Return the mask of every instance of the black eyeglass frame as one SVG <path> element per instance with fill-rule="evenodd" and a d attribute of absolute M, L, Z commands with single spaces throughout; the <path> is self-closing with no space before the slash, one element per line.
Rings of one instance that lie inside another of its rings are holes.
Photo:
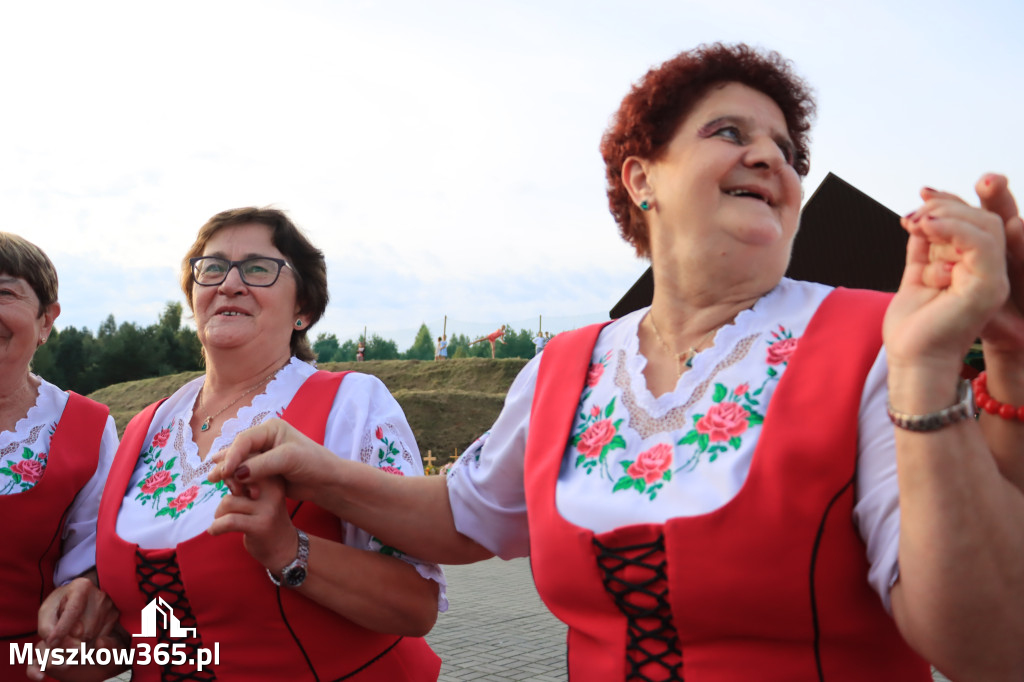
<path fill-rule="evenodd" d="M 231 260 L 217 256 L 190 257 L 189 262 L 193 281 L 199 286 L 219 286 L 226 280 L 232 268 L 236 268 L 243 283 L 247 286 L 264 288 L 273 286 L 279 278 L 281 272 L 284 267 L 295 270 L 287 260 L 266 256 L 255 256 L 240 260 Z M 246 280 L 242 264 L 256 260 L 265 260 L 273 262 L 278 265 L 278 270 L 273 280 L 266 284 L 254 284 Z M 222 279 L 216 282 L 200 282 L 197 277 L 197 264 L 204 260 L 215 260 L 229 264 Z"/>

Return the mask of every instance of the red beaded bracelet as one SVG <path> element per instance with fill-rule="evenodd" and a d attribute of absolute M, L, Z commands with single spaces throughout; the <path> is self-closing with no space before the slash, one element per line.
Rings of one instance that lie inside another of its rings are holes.
<path fill-rule="evenodd" d="M 1008 404 L 1001 403 L 990 396 L 987 391 L 987 372 L 982 372 L 973 380 L 973 390 L 977 407 L 989 413 L 1009 421 L 1018 420 L 1024 422 L 1024 405 L 1018 407 Z"/>

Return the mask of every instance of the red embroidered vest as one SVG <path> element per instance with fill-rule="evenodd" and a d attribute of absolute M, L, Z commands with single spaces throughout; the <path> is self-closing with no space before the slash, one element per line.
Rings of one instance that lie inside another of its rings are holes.
<path fill-rule="evenodd" d="M 190 666 L 134 666 L 132 682 L 155 680 L 235 680 L 241 681 L 348 680 L 355 682 L 432 682 L 437 679 L 441 662 L 423 639 L 371 632 L 297 593 L 273 586 L 263 567 L 248 554 L 238 533 L 215 537 L 203 533 L 170 549 L 144 550 L 116 535 L 117 514 L 159 402 L 135 417 L 124 434 L 101 505 L 97 554 L 100 582 L 121 612 L 120 624 L 130 633 L 141 633 L 141 610 L 158 595 L 171 605 L 184 628 L 196 628 L 197 636 L 187 639 L 188 658 L 195 658 L 197 648 L 219 646 L 220 664 L 198 673 Z M 328 415 L 344 374 L 318 372 L 305 381 L 281 417 L 314 440 L 322 444 Z M 311 504 L 288 501 L 294 524 L 310 534 L 342 542 L 339 518 Z M 171 639 L 164 628 L 159 642 L 183 642 Z"/>
<path fill-rule="evenodd" d="M 637 524 L 598 534 L 565 521 L 556 510 L 555 487 L 600 325 L 557 336 L 545 349 L 536 386 L 524 467 L 533 571 L 540 595 L 555 615 L 569 625 L 568 650 L 570 680 L 725 682 L 819 680 L 850 682 L 868 680 L 931 681 L 929 666 L 907 646 L 867 580 L 865 547 L 852 520 L 857 452 L 858 413 L 863 384 L 881 346 L 881 322 L 889 296 L 841 289 L 830 294 L 813 317 L 772 397 L 747 479 L 734 499 L 706 515 L 674 518 L 663 524 Z"/>
<path fill-rule="evenodd" d="M 53 576 L 57 560 L 61 555 L 61 538 L 68 510 L 75 497 L 97 471 L 99 450 L 109 411 L 107 407 L 69 391 L 69 397 L 51 440 L 45 471 L 35 486 L 22 493 L 0 496 L 0 518 L 6 519 L 4 544 L 6 549 L 0 561 L 0 640 L 5 646 L 0 664 L 0 680 L 25 680 L 24 665 L 11 666 L 8 648 L 11 642 L 22 644 L 36 641 L 37 617 L 42 600 L 54 589 Z"/>

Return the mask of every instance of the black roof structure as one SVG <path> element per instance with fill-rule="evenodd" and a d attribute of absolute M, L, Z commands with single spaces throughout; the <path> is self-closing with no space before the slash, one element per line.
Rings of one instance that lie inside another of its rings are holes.
<path fill-rule="evenodd" d="M 800 228 L 794 243 L 792 256 L 786 276 L 794 279 L 818 282 L 830 285 L 895 292 L 903 272 L 908 236 L 899 223 L 899 215 L 830 172 L 806 203 L 801 213 Z M 653 275 L 649 267 L 611 310 L 610 317 L 614 319 L 650 304 L 653 296 Z"/>

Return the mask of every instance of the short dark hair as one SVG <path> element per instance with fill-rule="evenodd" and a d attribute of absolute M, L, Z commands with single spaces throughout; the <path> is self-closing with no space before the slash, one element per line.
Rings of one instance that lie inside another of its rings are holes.
<path fill-rule="evenodd" d="M 180 283 L 190 308 L 194 311 L 192 288 L 193 280 L 189 260 L 194 257 L 201 256 L 209 240 L 219 231 L 228 227 L 254 223 L 267 226 L 271 231 L 272 243 L 285 257 L 291 265 L 296 276 L 297 298 L 301 313 L 310 315 L 310 324 L 299 330 L 292 329 L 290 348 L 293 355 L 306 362 L 314 361 L 317 357 L 308 340 L 308 330 L 324 315 L 329 299 L 325 259 L 323 253 L 313 245 L 303 233 L 282 211 L 271 208 L 246 207 L 223 211 L 210 218 L 200 229 L 195 241 L 186 254 L 181 264 Z"/>
<path fill-rule="evenodd" d="M 58 278 L 54 265 L 48 257 L 39 247 L 16 234 L 0 231 L 0 271 L 10 276 L 25 279 L 39 300 L 39 316 L 43 315 L 48 307 L 58 301 Z"/>
<path fill-rule="evenodd" d="M 600 150 L 606 165 L 607 192 L 610 210 L 619 226 L 622 237 L 632 245 L 639 256 L 650 257 L 649 233 L 643 213 L 632 201 L 624 185 L 621 173 L 625 160 L 631 156 L 652 160 L 659 160 L 687 115 L 713 85 L 737 81 L 772 98 L 781 109 L 795 148 L 794 167 L 802 178 L 810 169 L 809 135 L 815 104 L 810 88 L 793 70 L 790 62 L 774 51 L 764 51 L 744 44 L 730 45 L 714 43 L 683 52 L 651 70 L 635 84 L 623 100 L 601 140 Z"/>

